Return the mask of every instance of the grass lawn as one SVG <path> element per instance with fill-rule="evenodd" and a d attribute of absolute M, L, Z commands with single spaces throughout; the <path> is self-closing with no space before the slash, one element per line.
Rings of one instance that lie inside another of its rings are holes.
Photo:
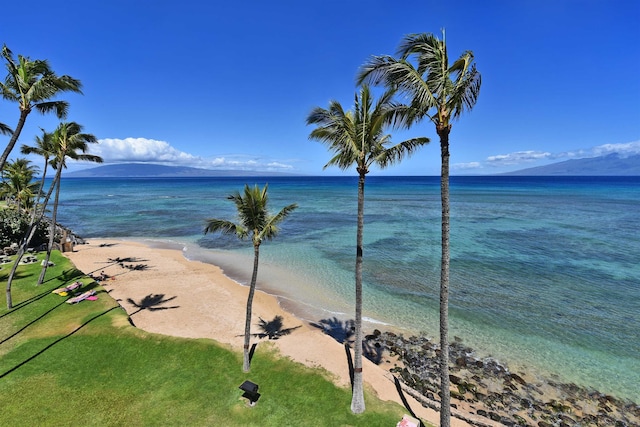
<path fill-rule="evenodd" d="M 39 287 L 35 285 L 41 267 L 39 263 L 20 266 L 12 287 L 14 308 L 8 312 L 3 298 L 0 311 L 0 426 L 262 426 L 395 426 L 406 411 L 399 405 L 379 401 L 370 394 L 366 395 L 367 411 L 356 416 L 350 412 L 350 389 L 335 387 L 319 369 L 312 369 L 262 350 L 254 357 L 250 374 L 242 373 L 242 355 L 207 339 L 183 339 L 144 332 L 130 325 L 126 313 L 103 289 L 77 269 L 58 252 L 54 252 L 45 283 Z M 99 300 L 66 305 L 66 298 L 50 292 L 77 280 L 84 282 L 83 290 L 94 288 Z M 246 379 L 257 383 L 262 396 L 254 407 L 248 406 L 238 387 Z M 11 264 L 4 264 L 0 270 L 0 281 L 4 290 Z"/>

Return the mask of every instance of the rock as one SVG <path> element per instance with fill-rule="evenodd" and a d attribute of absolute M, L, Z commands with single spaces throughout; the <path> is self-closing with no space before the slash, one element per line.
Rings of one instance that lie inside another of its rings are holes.
<path fill-rule="evenodd" d="M 454 375 L 449 375 L 449 379 L 451 383 L 455 385 L 459 385 L 462 381 L 462 379 Z"/>
<path fill-rule="evenodd" d="M 525 380 L 523 378 L 518 375 L 514 373 L 512 373 L 511 375 L 510 373 L 510 378 L 521 385 L 526 386 L 527 384 Z"/>

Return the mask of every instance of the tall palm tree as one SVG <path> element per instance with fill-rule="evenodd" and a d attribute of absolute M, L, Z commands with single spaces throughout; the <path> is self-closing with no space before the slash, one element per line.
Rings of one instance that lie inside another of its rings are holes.
<path fill-rule="evenodd" d="M 243 371 L 248 372 L 250 368 L 249 348 L 251 335 L 250 331 L 252 311 L 252 303 L 255 291 L 258 270 L 260 245 L 264 239 L 270 240 L 276 237 L 279 231 L 278 225 L 293 211 L 297 208 L 297 204 L 291 204 L 283 208 L 275 215 L 271 215 L 268 210 L 268 186 L 266 183 L 262 191 L 256 184 L 253 188 L 245 185 L 243 196 L 237 191 L 227 198 L 235 203 L 238 213 L 238 223 L 220 219 L 207 219 L 204 234 L 218 232 L 225 234 L 234 234 L 241 240 L 251 237 L 254 249 L 254 263 L 246 309 L 244 338 Z"/>
<path fill-rule="evenodd" d="M 309 138 L 326 144 L 336 154 L 324 167 L 337 166 L 344 171 L 355 165 L 359 177 L 358 185 L 357 232 L 355 274 L 355 319 L 354 368 L 351 410 L 355 413 L 362 413 L 365 409 L 362 372 L 362 343 L 363 339 L 362 324 L 362 278 L 365 178 L 372 165 L 384 168 L 399 161 L 406 155 L 410 155 L 423 145 L 430 141 L 426 138 L 416 138 L 407 140 L 390 147 L 385 146 L 391 142 L 391 135 L 384 133 L 387 126 L 393 124 L 398 117 L 398 112 L 403 106 L 392 102 L 393 91 L 386 91 L 375 104 L 368 85 L 363 85 L 359 93 L 355 95 L 354 110 L 345 112 L 339 102 L 331 101 L 328 109 L 317 107 L 307 116 L 307 125 L 314 124 L 318 126 L 310 134 Z"/>
<path fill-rule="evenodd" d="M 49 242 L 46 255 L 38 282 L 38 286 L 43 283 L 55 239 L 56 223 L 62 170 L 66 167 L 66 162 L 67 158 L 75 160 L 96 162 L 97 163 L 102 163 L 102 158 L 98 156 L 87 154 L 88 144 L 98 142 L 96 137 L 92 134 L 82 133 L 83 127 L 75 122 L 61 122 L 51 136 L 56 153 L 53 162 L 56 167 L 56 174 L 54 178 L 55 188 L 55 193 L 49 235 Z"/>
<path fill-rule="evenodd" d="M 469 111 L 476 105 L 481 85 L 481 76 L 474 63 L 474 54 L 470 51 L 464 52 L 453 64 L 449 64 L 444 29 L 441 40 L 432 34 L 408 34 L 402 41 L 398 50 L 399 59 L 389 56 L 375 56 L 362 66 L 358 78 L 359 82 L 372 82 L 394 88 L 411 99 L 411 108 L 407 110 L 406 123 L 410 125 L 426 117 L 433 122 L 440 140 L 441 154 L 441 194 L 442 216 L 440 302 L 440 365 L 442 397 L 441 408 L 441 426 L 449 427 L 450 417 L 448 313 L 449 273 L 450 258 L 449 237 L 450 228 L 449 219 L 449 136 L 453 121 L 459 118 L 463 112 Z M 416 67 L 411 63 L 411 59 L 416 60 Z"/>
<path fill-rule="evenodd" d="M 59 100 L 55 101 L 50 100 L 61 92 L 69 91 L 81 93 L 81 82 L 67 75 L 57 76 L 51 69 L 46 60 L 34 60 L 18 55 L 17 60 L 13 58 L 13 53 L 4 45 L 0 55 L 5 59 L 8 72 L 4 82 L 0 82 L 0 93 L 4 99 L 18 103 L 20 114 L 18 123 L 0 159 L 0 170 L 2 170 L 20 135 L 27 117 L 34 108 L 42 114 L 54 111 L 59 119 L 65 119 L 68 108 L 68 102 Z"/>

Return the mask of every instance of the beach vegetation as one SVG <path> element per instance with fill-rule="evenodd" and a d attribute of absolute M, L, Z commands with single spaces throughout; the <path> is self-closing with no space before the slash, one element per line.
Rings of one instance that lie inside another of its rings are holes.
<path fill-rule="evenodd" d="M 366 396 L 369 411 L 357 416 L 347 409 L 351 391 L 332 383 L 326 371 L 308 367 L 283 357 L 268 345 L 253 362 L 255 368 L 249 379 L 260 386 L 261 397 L 255 406 L 248 406 L 239 387 L 248 377 L 236 368 L 243 355 L 209 339 L 188 339 L 148 333 L 132 326 L 126 313 L 106 291 L 72 264 L 58 251 L 53 251 L 50 259 L 56 264 L 50 268 L 48 278 L 40 287 L 32 286 L 39 272 L 39 264 L 21 265 L 15 283 L 16 306 L 12 310 L 0 309 L 0 425 L 12 426 L 55 425 L 111 426 L 124 425 L 147 426 L 273 426 L 294 425 L 317 426 L 394 426 L 406 411 L 399 404 L 379 401 L 367 391 Z M 84 284 L 81 290 L 94 289 L 98 300 L 66 304 L 66 299 L 50 291 L 78 280 Z M 0 280 L 6 277 L 0 269 Z"/>
<path fill-rule="evenodd" d="M 22 240 L 30 224 L 30 218 L 27 213 L 5 207 L 0 207 L 0 247 L 4 248 L 13 245 Z M 40 245 L 46 241 L 47 235 L 47 225 L 43 222 L 36 224 L 33 228 L 33 234 L 32 243 L 36 246 Z"/>
<path fill-rule="evenodd" d="M 20 55 L 15 58 L 12 52 L 5 44 L 0 53 L 6 64 L 7 74 L 4 80 L 0 82 L 0 92 L 3 99 L 18 104 L 20 114 L 16 126 L 13 131 L 5 125 L 0 126 L 0 132 L 12 135 L 0 158 L 0 170 L 4 169 L 8 157 L 16 144 L 29 114 L 34 110 L 42 114 L 54 112 L 59 119 L 66 118 L 69 105 L 67 101 L 53 99 L 62 92 L 70 92 L 81 93 L 81 81 L 67 75 L 57 76 L 46 60 L 32 60 L 28 57 Z"/>
<path fill-rule="evenodd" d="M 449 236 L 450 232 L 449 207 L 449 137 L 453 122 L 474 107 L 478 99 L 481 85 L 481 76 L 474 63 L 474 55 L 472 51 L 464 51 L 460 57 L 450 64 L 444 30 L 441 39 L 431 33 L 412 34 L 405 36 L 398 49 L 398 58 L 386 55 L 374 56 L 361 67 L 358 78 L 359 83 L 367 82 L 397 89 L 399 94 L 410 98 L 410 108 L 404 111 L 405 117 L 399 122 L 409 127 L 425 118 L 432 122 L 440 139 L 441 157 L 441 248 L 440 317 L 441 413 L 441 425 L 446 427 L 450 426 L 450 399 L 448 317 L 450 250 Z"/>
<path fill-rule="evenodd" d="M 412 138 L 391 146 L 391 135 L 386 133 L 386 128 L 396 121 L 405 106 L 393 102 L 394 91 L 387 91 L 375 101 L 368 85 L 363 85 L 355 96 L 353 110 L 346 111 L 338 101 L 331 101 L 328 108 L 317 107 L 307 116 L 306 124 L 318 126 L 310 133 L 309 138 L 324 143 L 334 155 L 324 167 L 337 166 L 344 171 L 355 166 L 358 176 L 356 255 L 355 264 L 355 320 L 353 389 L 351 407 L 353 413 L 361 413 L 365 411 L 362 368 L 363 344 L 362 317 L 362 281 L 365 178 L 373 165 L 383 169 L 414 153 L 421 146 L 429 142 L 428 138 Z"/>
<path fill-rule="evenodd" d="M 246 308 L 246 315 L 244 336 L 243 367 L 243 372 L 250 372 L 250 349 L 252 305 L 258 273 L 260 246 L 264 239 L 271 240 L 279 234 L 279 225 L 297 208 L 297 204 L 291 204 L 281 209 L 277 214 L 273 215 L 268 211 L 268 185 L 266 184 L 261 190 L 258 185 L 252 187 L 245 185 L 243 194 L 237 191 L 228 197 L 236 206 L 238 215 L 238 222 L 221 219 L 207 219 L 204 233 L 219 233 L 236 235 L 240 240 L 251 239 L 254 250 L 254 258 L 252 274 Z"/>
<path fill-rule="evenodd" d="M 6 164 L 4 169 L 0 173 L 0 198 L 4 198 L 8 206 L 12 206 L 19 211 L 25 211 L 29 209 L 33 206 L 37 185 L 33 181 L 34 175 L 39 171 L 36 166 L 31 164 L 31 161 L 25 158 L 19 158 Z"/>
<path fill-rule="evenodd" d="M 56 236 L 56 223 L 59 200 L 61 176 L 62 171 L 66 166 L 67 159 L 79 160 L 89 162 L 102 163 L 102 158 L 98 156 L 92 155 L 87 153 L 90 144 L 99 142 L 94 135 L 83 132 L 83 127 L 75 122 L 61 122 L 50 137 L 55 155 L 51 160 L 56 169 L 56 174 L 51 185 L 55 187 L 55 193 L 50 223 L 49 240 L 45 259 L 42 264 L 42 269 L 37 283 L 39 285 L 43 283 L 49 263 L 50 254 L 53 247 Z"/>
<path fill-rule="evenodd" d="M 22 154 L 35 154 L 44 158 L 44 166 L 42 175 L 39 183 L 34 205 L 30 212 L 28 224 L 24 229 L 20 238 L 16 237 L 12 243 L 19 242 L 17 254 L 7 281 L 7 288 L 10 292 L 12 282 L 19 264 L 27 250 L 33 246 L 38 247 L 47 241 L 36 235 L 39 229 L 46 229 L 46 222 L 42 221 L 49 200 L 55 186 L 55 182 L 52 182 L 46 195 L 42 197 L 49 164 L 51 158 L 55 157 L 55 148 L 53 143 L 52 134 L 42 129 L 42 136 L 35 136 L 35 146 L 30 146 L 22 145 L 21 150 Z M 12 301 L 9 296 L 8 302 Z"/>

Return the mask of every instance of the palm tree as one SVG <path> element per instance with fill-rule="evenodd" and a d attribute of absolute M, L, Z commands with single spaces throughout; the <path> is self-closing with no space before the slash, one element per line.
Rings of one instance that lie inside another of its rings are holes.
<path fill-rule="evenodd" d="M 55 157 L 52 162 L 56 167 L 56 174 L 53 181 L 55 184 L 55 193 L 49 235 L 49 242 L 46 255 L 38 282 L 38 286 L 43 283 L 55 239 L 56 221 L 59 198 L 62 168 L 66 168 L 66 159 L 69 159 L 102 163 L 102 158 L 98 156 L 87 154 L 88 144 L 93 143 L 97 143 L 97 139 L 93 134 L 82 133 L 82 126 L 74 122 L 64 122 L 59 124 L 51 136 L 55 151 Z"/>
<path fill-rule="evenodd" d="M 270 240 L 276 237 L 279 231 L 278 225 L 293 211 L 297 208 L 297 204 L 291 204 L 283 208 L 275 215 L 271 215 L 268 210 L 268 186 L 266 183 L 262 190 L 256 185 L 251 188 L 245 184 L 244 196 L 237 192 L 227 197 L 234 202 L 238 213 L 238 223 L 220 219 L 210 219 L 206 220 L 205 234 L 209 233 L 220 232 L 224 234 L 234 234 L 241 240 L 251 237 L 254 249 L 254 263 L 246 309 L 244 338 L 243 371 L 248 372 L 250 368 L 249 347 L 251 334 L 250 330 L 252 310 L 252 303 L 255 291 L 258 269 L 260 245 L 264 239 Z"/>
<path fill-rule="evenodd" d="M 14 161 L 7 164 L 5 169 L 0 172 L 2 179 L 0 183 L 0 197 L 4 197 L 16 207 L 18 211 L 27 211 L 33 204 L 34 196 L 34 192 L 36 185 L 32 181 L 39 168 L 30 164 L 32 162 L 24 158 L 19 158 Z"/>
<path fill-rule="evenodd" d="M 53 191 L 56 186 L 56 182 L 52 182 L 47 193 L 40 203 L 50 160 L 56 155 L 54 143 L 53 142 L 53 134 L 42 129 L 42 136 L 35 136 L 36 145 L 32 147 L 24 145 L 21 148 L 22 154 L 38 154 L 44 158 L 44 167 L 43 172 L 35 201 L 35 205 L 31 212 L 30 220 L 23 239 L 16 254 L 16 258 L 8 277 L 7 282 L 8 295 L 10 295 L 12 282 L 20 262 L 31 242 L 37 230 L 37 226 L 40 222 L 45 213 L 48 202 Z M 8 299 L 9 304 L 11 299 Z"/>
<path fill-rule="evenodd" d="M 41 113 L 55 112 L 59 119 L 65 119 L 69 104 L 65 101 L 50 101 L 60 92 L 69 91 L 81 93 L 81 82 L 67 75 L 58 76 L 53 72 L 46 60 L 34 60 L 18 55 L 17 61 L 13 58 L 13 54 L 4 44 L 1 54 L 5 60 L 8 73 L 4 82 L 0 82 L 0 92 L 4 99 L 18 103 L 20 115 L 17 125 L 0 159 L 0 170 L 2 170 L 20 135 L 27 117 L 34 108 Z M 8 129 L 5 125 L 4 132 Z"/>
<path fill-rule="evenodd" d="M 372 82 L 394 88 L 411 99 L 411 108 L 407 110 L 406 122 L 409 126 L 425 117 L 434 123 L 440 140 L 441 154 L 441 165 L 442 243 L 440 294 L 440 355 L 442 400 L 441 405 L 441 425 L 446 427 L 450 426 L 450 414 L 448 317 L 449 270 L 450 260 L 449 235 L 450 230 L 449 217 L 449 136 L 453 121 L 459 118 L 463 112 L 471 110 L 477 102 L 481 84 L 481 76 L 474 63 L 474 54 L 470 51 L 464 52 L 453 64 L 449 64 L 444 29 L 441 40 L 431 34 L 412 34 L 405 37 L 398 50 L 399 59 L 388 56 L 374 56 L 360 69 L 358 82 Z M 413 58 L 417 63 L 416 67 L 409 60 Z"/>
<path fill-rule="evenodd" d="M 317 107 L 307 116 L 307 124 L 315 124 L 319 126 L 311 132 L 309 138 L 326 144 L 336 154 L 324 167 L 337 166 L 344 171 L 355 165 L 359 177 L 358 186 L 357 231 L 355 275 L 355 315 L 354 370 L 351 409 L 353 413 L 362 413 L 365 409 L 362 372 L 362 278 L 365 178 L 372 164 L 384 168 L 399 161 L 406 155 L 410 155 L 421 146 L 429 142 L 428 138 L 414 138 L 387 148 L 385 145 L 391 143 L 391 136 L 384 133 L 386 126 L 395 123 L 402 106 L 392 102 L 393 92 L 388 91 L 382 95 L 375 105 L 369 87 L 365 84 L 355 96 L 354 110 L 345 112 L 339 102 L 331 101 L 328 109 Z"/>

